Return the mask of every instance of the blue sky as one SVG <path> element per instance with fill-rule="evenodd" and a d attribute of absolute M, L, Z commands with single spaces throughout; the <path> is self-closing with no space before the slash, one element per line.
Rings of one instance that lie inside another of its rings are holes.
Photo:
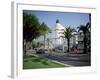
<path fill-rule="evenodd" d="M 39 20 L 40 23 L 45 22 L 48 26 L 52 28 L 52 26 L 53 28 L 55 24 L 57 19 L 59 19 L 60 23 L 65 27 L 70 26 L 75 28 L 81 25 L 85 25 L 88 21 L 89 23 L 89 13 L 82 13 L 68 12 L 59 12 L 45 11 L 38 11 L 24 10 L 25 13 L 33 14 L 36 15 Z"/>

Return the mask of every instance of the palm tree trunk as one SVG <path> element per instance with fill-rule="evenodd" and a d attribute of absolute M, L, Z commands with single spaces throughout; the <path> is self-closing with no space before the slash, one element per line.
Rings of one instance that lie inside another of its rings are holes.
<path fill-rule="evenodd" d="M 68 52 L 70 51 L 70 39 L 67 39 L 68 47 L 67 53 Z"/>
<path fill-rule="evenodd" d="M 45 48 L 45 41 L 46 35 L 44 33 L 44 50 Z"/>
<path fill-rule="evenodd" d="M 26 55 L 26 46 L 27 42 L 28 41 L 24 40 L 23 45 L 23 50 L 25 57 Z"/>
<path fill-rule="evenodd" d="M 84 34 L 84 53 L 87 53 L 87 45 L 86 34 Z"/>
<path fill-rule="evenodd" d="M 26 43 L 24 46 L 24 53 L 26 57 Z"/>
<path fill-rule="evenodd" d="M 49 50 L 49 41 L 48 43 L 48 52 Z"/>

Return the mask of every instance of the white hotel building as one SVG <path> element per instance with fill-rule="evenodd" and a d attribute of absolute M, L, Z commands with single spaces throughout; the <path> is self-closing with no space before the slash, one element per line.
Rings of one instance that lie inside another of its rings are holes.
<path fill-rule="evenodd" d="M 52 50 L 52 48 L 64 49 L 67 49 L 67 42 L 66 37 L 65 39 L 63 32 L 64 34 L 65 27 L 57 20 L 54 26 L 51 30 L 52 30 L 52 33 L 50 33 L 46 35 L 46 39 L 49 38 L 50 39 L 52 43 L 51 42 L 49 46 Z M 70 48 L 71 48 L 76 45 L 78 44 L 78 39 L 80 36 L 78 32 L 73 32 L 73 36 L 70 40 Z M 44 42 L 42 41 L 40 41 L 42 40 L 38 38 L 39 43 L 40 42 Z M 48 46 L 47 43 L 44 45 Z M 82 38 L 81 40 L 83 40 Z M 42 37 L 43 37 L 43 36 L 42 35 Z M 42 39 L 43 41 L 43 38 Z M 82 48 L 83 48 L 83 47 L 82 46 Z"/>

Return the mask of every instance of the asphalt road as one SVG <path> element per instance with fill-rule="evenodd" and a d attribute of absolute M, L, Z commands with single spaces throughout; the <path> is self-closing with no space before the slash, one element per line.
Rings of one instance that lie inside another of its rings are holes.
<path fill-rule="evenodd" d="M 41 57 L 43 57 L 57 61 L 61 62 L 62 63 L 74 66 L 90 66 L 91 64 L 91 58 L 89 54 L 76 54 L 70 55 L 62 54 L 62 55 L 50 53 L 45 53 L 41 54 L 35 54 Z"/>

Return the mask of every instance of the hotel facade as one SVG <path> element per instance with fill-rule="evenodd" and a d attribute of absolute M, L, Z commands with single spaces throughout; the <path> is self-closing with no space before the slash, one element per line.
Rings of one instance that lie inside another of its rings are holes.
<path fill-rule="evenodd" d="M 68 47 L 67 44 L 68 44 L 67 40 L 64 35 L 65 27 L 61 24 L 59 20 L 57 20 L 54 26 L 51 30 L 51 33 L 46 34 L 45 45 L 45 49 L 48 48 L 48 44 L 47 39 L 49 38 L 50 39 L 49 48 L 52 49 L 57 49 L 61 50 L 66 51 Z M 84 36 L 82 32 L 76 32 L 76 31 L 72 33 L 72 36 L 70 40 L 70 48 L 76 47 L 76 45 L 78 49 L 83 49 L 84 45 L 83 44 L 83 38 Z M 42 36 L 38 38 L 37 41 L 43 43 L 44 41 L 43 36 Z"/>

